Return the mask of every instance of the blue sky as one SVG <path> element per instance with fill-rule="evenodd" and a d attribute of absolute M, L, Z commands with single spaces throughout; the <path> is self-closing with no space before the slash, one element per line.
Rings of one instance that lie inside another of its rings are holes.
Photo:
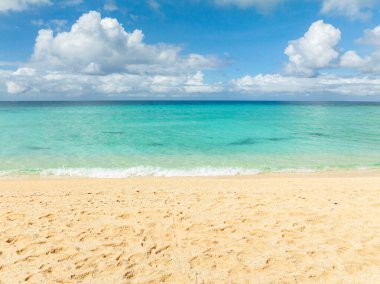
<path fill-rule="evenodd" d="M 380 26 L 380 0 L 259 0 L 142 0 L 138 1 L 124 0 L 0 0 L 0 100 L 119 99 L 230 99 L 337 100 L 378 100 L 380 96 Z"/>

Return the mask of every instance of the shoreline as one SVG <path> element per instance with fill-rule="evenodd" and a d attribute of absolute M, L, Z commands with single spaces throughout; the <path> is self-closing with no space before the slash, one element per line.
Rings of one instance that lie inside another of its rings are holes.
<path fill-rule="evenodd" d="M 213 175 L 202 175 L 198 176 L 194 175 L 187 176 L 175 175 L 171 176 L 159 175 L 134 175 L 123 177 L 96 177 L 86 176 L 64 175 L 43 175 L 33 174 L 29 175 L 25 174 L 18 174 L 4 175 L 0 176 L 0 181 L 13 180 L 58 180 L 118 180 L 141 179 L 210 179 L 215 178 L 230 179 L 243 178 L 241 179 L 284 178 L 324 178 L 333 177 L 337 178 L 366 177 L 380 177 L 380 168 L 365 168 L 361 169 L 332 169 L 309 171 L 308 170 L 290 171 L 259 172 L 252 174 Z"/>

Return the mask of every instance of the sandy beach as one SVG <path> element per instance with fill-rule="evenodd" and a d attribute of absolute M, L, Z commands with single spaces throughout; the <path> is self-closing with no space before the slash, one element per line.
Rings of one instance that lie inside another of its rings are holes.
<path fill-rule="evenodd" d="M 0 283 L 238 283 L 378 283 L 380 279 L 380 176 L 378 172 L 358 172 L 352 173 L 287 174 L 263 175 L 244 177 L 174 178 L 85 179 L 25 178 L 14 179 L 4 178 L 0 180 Z"/>

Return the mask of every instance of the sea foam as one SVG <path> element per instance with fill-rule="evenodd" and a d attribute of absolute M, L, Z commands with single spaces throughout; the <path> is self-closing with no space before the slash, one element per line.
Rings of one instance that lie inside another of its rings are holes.
<path fill-rule="evenodd" d="M 232 168 L 224 168 L 202 167 L 187 169 L 175 169 L 155 167 L 140 166 L 138 167 L 134 167 L 122 169 L 96 168 L 65 168 L 47 169 L 42 171 L 40 175 L 47 176 L 61 176 L 80 177 L 103 178 L 122 178 L 144 176 L 167 177 L 184 177 L 217 176 L 251 175 L 260 173 L 260 171 L 256 169 Z"/>

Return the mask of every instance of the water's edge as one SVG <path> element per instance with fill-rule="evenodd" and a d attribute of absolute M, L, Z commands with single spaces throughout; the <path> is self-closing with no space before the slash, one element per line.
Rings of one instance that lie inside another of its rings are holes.
<path fill-rule="evenodd" d="M 376 170 L 380 170 L 380 167 L 366 167 L 344 168 L 337 168 L 329 167 L 314 169 L 310 168 L 278 169 L 264 169 L 266 170 L 227 167 L 223 168 L 207 167 L 202 167 L 187 169 L 179 169 L 141 166 L 142 167 L 120 168 L 63 168 L 47 169 L 21 170 L 0 171 L 0 178 L 6 178 L 29 177 L 61 177 L 94 178 L 115 179 L 135 177 L 211 177 L 234 176 L 247 176 L 261 174 L 277 174 L 281 173 L 285 174 L 300 173 L 313 173 L 336 172 L 359 172 Z"/>

